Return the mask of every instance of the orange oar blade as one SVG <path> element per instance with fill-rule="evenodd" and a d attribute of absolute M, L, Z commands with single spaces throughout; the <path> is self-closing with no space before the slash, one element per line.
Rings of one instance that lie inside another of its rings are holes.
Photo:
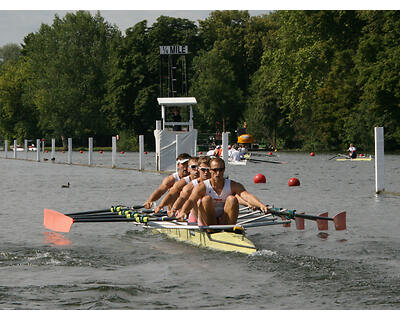
<path fill-rule="evenodd" d="M 74 220 L 71 218 L 59 212 L 49 209 L 44 209 L 44 226 L 49 229 L 54 231 L 63 232 L 69 232 L 72 224 L 73 224 Z"/>
<path fill-rule="evenodd" d="M 346 211 L 342 211 L 344 212 L 339 213 L 333 217 L 333 220 L 335 225 L 335 229 L 340 231 L 341 230 L 346 230 Z"/>
<path fill-rule="evenodd" d="M 317 219 L 318 230 L 322 231 L 323 230 L 328 230 L 328 220 L 325 220 Z M 328 212 L 326 212 L 324 213 L 317 215 L 323 217 L 328 217 Z"/>
<path fill-rule="evenodd" d="M 290 222 L 282 224 L 283 227 L 290 227 Z M 281 216 L 281 218 L 283 221 L 288 220 L 290 220 L 285 217 L 286 216 Z"/>
<path fill-rule="evenodd" d="M 304 221 L 305 219 L 298 216 L 295 217 L 296 229 L 299 230 L 304 230 L 305 226 L 304 225 Z M 299 215 L 303 214 L 305 213 L 299 213 Z"/>

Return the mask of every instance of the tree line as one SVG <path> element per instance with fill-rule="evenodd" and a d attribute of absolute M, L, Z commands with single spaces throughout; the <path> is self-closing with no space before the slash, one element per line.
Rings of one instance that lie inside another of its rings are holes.
<path fill-rule="evenodd" d="M 379 125 L 385 127 L 385 150 L 397 150 L 400 142 L 400 63 L 400 11 L 277 11 L 264 15 L 250 16 L 248 11 L 213 11 L 208 18 L 196 22 L 185 19 L 160 16 L 151 26 L 144 20 L 127 29 L 124 34 L 116 26 L 109 23 L 98 13 L 93 15 L 83 10 L 60 17 L 55 15 L 52 25 L 42 24 L 38 32 L 28 34 L 21 45 L 9 44 L 0 48 L 0 137 L 4 139 L 46 138 L 55 137 L 64 143 L 69 136 L 84 144 L 89 136 L 95 137 L 97 145 L 108 144 L 110 136 L 118 134 L 125 149 L 137 150 L 137 136 L 143 134 L 149 148 L 154 144 L 153 132 L 156 120 L 162 117 L 156 100 L 160 93 L 160 62 L 159 47 L 163 45 L 188 45 L 190 54 L 185 57 L 189 82 L 187 95 L 196 97 L 198 103 L 194 110 L 195 127 L 201 132 L 215 132 L 215 124 L 223 119 L 227 130 L 233 133 L 246 122 L 248 132 L 255 136 L 256 141 L 282 149 L 323 150 L 343 150 L 351 142 L 366 150 L 372 150 L 374 145 L 373 128 Z"/>

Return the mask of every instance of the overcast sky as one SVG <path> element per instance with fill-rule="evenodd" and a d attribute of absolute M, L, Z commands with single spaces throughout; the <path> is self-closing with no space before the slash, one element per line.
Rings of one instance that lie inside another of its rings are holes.
<path fill-rule="evenodd" d="M 399 1 L 385 0 L 374 1 L 370 0 L 365 0 L 361 2 L 349 0 L 321 1 L 313 0 L 281 0 L 277 1 L 255 0 L 198 0 L 196 4 L 188 0 L 144 0 L 76 0 L 62 1 L 34 0 L 14 0 L 14 3 L 0 3 L 0 46 L 10 43 L 22 43 L 25 36 L 30 33 L 38 31 L 42 23 L 51 25 L 56 13 L 62 18 L 67 12 L 74 12 L 78 10 L 88 10 L 94 15 L 98 9 L 106 21 L 117 26 L 123 32 L 128 28 L 143 20 L 147 20 L 150 26 L 161 14 L 173 17 L 186 18 L 193 21 L 202 20 L 208 17 L 211 11 L 228 9 L 249 10 L 251 15 L 259 15 L 273 10 L 284 9 L 393 9 L 399 8 Z"/>

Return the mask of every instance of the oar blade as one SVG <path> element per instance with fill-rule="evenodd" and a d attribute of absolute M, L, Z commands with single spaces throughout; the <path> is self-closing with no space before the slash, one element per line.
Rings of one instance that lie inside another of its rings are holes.
<path fill-rule="evenodd" d="M 282 227 L 287 228 L 291 226 L 291 223 L 289 221 L 291 219 L 287 219 L 287 217 L 283 216 L 281 216 L 281 219 L 284 221 L 288 221 L 288 222 L 289 223 L 284 223 L 283 222 Z"/>
<path fill-rule="evenodd" d="M 334 225 L 335 223 L 335 228 L 337 231 L 346 230 L 346 211 L 342 211 L 344 212 L 339 213 L 333 217 Z"/>
<path fill-rule="evenodd" d="M 323 231 L 328 230 L 328 220 L 317 219 L 317 222 L 318 230 Z M 317 216 L 324 217 L 328 217 L 328 212 L 324 212 L 326 213 L 322 213 Z"/>
<path fill-rule="evenodd" d="M 54 210 L 48 209 L 44 209 L 44 226 L 48 229 L 55 231 L 62 232 L 69 232 L 72 225 L 74 221 L 72 218 Z"/>
<path fill-rule="evenodd" d="M 305 222 L 304 224 L 305 219 L 301 217 L 298 216 L 304 214 L 304 211 L 303 213 L 299 213 L 299 214 L 295 216 L 296 229 L 299 230 L 304 230 L 305 226 Z"/>

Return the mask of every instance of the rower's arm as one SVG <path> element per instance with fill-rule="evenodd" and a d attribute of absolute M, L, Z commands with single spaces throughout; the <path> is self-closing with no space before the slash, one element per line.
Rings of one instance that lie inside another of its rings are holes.
<path fill-rule="evenodd" d="M 181 210 L 180 209 L 181 213 L 183 213 L 188 214 L 190 211 L 194 206 L 196 202 L 206 194 L 206 189 L 204 183 L 201 183 L 194 188 L 190 196 L 186 202 L 184 204 Z"/>
<path fill-rule="evenodd" d="M 190 183 L 183 188 L 179 195 L 179 196 L 173 204 L 172 207 L 173 211 L 177 211 L 177 210 L 181 209 L 184 204 L 188 199 L 189 198 L 194 187 L 193 184 Z"/>
<path fill-rule="evenodd" d="M 173 185 L 170 189 L 168 193 L 163 199 L 157 207 L 155 211 L 157 213 L 164 207 L 168 205 L 173 204 L 178 197 L 182 189 L 186 184 L 186 181 L 183 179 L 173 184 L 175 185 Z"/>
<path fill-rule="evenodd" d="M 231 187 L 233 192 L 240 196 L 242 199 L 250 205 L 258 208 L 265 213 L 267 213 L 268 209 L 256 196 L 248 192 L 241 184 L 236 182 L 232 182 Z"/>
<path fill-rule="evenodd" d="M 175 181 L 173 176 L 167 176 L 160 185 L 151 195 L 146 201 L 144 204 L 144 207 L 148 209 L 150 209 L 152 206 L 154 201 L 156 201 L 161 198 L 162 195 L 170 188 L 171 188 Z"/>

